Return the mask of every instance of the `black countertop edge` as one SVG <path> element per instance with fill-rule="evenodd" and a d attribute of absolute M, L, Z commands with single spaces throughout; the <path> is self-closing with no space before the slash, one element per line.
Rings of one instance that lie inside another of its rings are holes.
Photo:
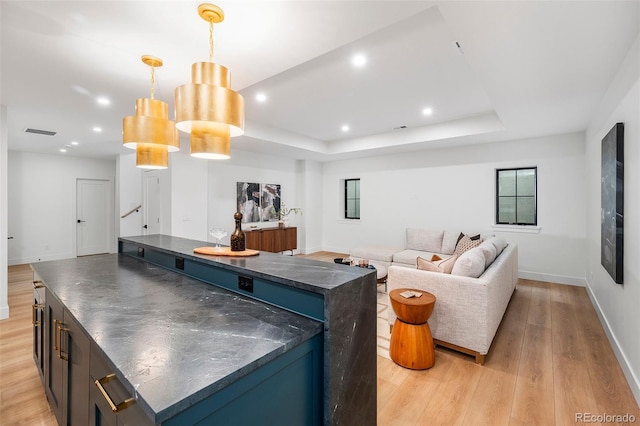
<path fill-rule="evenodd" d="M 289 286 L 325 295 L 335 288 L 358 279 L 368 274 L 375 274 L 375 270 L 367 268 L 362 268 L 283 255 L 261 251 L 259 255 L 246 257 L 211 256 L 194 253 L 193 249 L 200 247 L 212 246 L 213 243 L 160 234 L 142 236 L 118 237 L 120 241 L 152 249 L 169 254 L 191 259 L 239 273 L 251 272 L 258 277 Z"/>

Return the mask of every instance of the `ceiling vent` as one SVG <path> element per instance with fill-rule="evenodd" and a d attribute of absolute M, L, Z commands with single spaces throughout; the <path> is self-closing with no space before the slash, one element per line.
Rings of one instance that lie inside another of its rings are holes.
<path fill-rule="evenodd" d="M 24 130 L 26 134 L 27 133 L 39 134 L 43 135 L 52 136 L 56 135 L 57 132 L 53 131 L 44 130 L 31 128 L 27 128 Z"/>

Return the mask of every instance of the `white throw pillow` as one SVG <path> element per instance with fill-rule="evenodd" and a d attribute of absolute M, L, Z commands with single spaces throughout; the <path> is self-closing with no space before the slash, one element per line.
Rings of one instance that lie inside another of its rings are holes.
<path fill-rule="evenodd" d="M 456 261 L 451 272 L 452 275 L 467 276 L 467 277 L 478 278 L 485 271 L 485 260 L 483 252 L 478 246 L 463 253 Z"/>
<path fill-rule="evenodd" d="M 478 247 L 482 250 L 485 260 L 485 269 L 495 260 L 496 256 L 496 247 L 488 240 L 481 243 Z"/>
<path fill-rule="evenodd" d="M 498 237 L 492 236 L 486 240 L 493 244 L 496 249 L 496 257 L 506 248 L 507 244 L 507 242 L 503 239 Z"/>

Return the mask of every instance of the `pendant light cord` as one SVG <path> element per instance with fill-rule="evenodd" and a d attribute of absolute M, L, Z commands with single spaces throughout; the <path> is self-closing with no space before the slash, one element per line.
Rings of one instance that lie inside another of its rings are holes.
<path fill-rule="evenodd" d="M 155 67 L 153 66 L 151 66 L 151 85 L 150 98 L 153 99 L 154 99 L 155 86 Z"/>
<path fill-rule="evenodd" d="M 213 62 L 214 43 L 213 38 L 213 20 L 210 20 L 209 35 L 209 62 Z"/>

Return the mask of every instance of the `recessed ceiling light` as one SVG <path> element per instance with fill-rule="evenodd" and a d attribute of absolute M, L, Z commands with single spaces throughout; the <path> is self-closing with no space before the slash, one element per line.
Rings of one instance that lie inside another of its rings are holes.
<path fill-rule="evenodd" d="M 76 141 L 71 141 L 71 145 L 72 145 L 76 146 L 80 144 Z"/>
<path fill-rule="evenodd" d="M 59 150 L 62 154 L 63 153 L 67 152 L 67 149 L 66 148 L 62 148 Z"/>
<path fill-rule="evenodd" d="M 267 96 L 263 93 L 261 92 L 256 94 L 255 98 L 258 102 L 262 103 L 266 102 L 267 98 Z"/>
<path fill-rule="evenodd" d="M 432 108 L 428 107 L 424 108 L 423 107 L 422 113 L 423 115 L 428 116 L 432 115 L 433 113 L 433 112 Z"/>
<path fill-rule="evenodd" d="M 358 67 L 362 67 L 366 64 L 367 60 L 365 56 L 362 54 L 357 54 L 352 58 L 352 62 L 354 66 Z"/>
<path fill-rule="evenodd" d="M 93 131 L 97 133 L 98 133 L 102 132 L 102 128 L 97 126 L 96 126 L 92 128 Z"/>
<path fill-rule="evenodd" d="M 345 124 L 346 125 L 342 125 L 341 129 L 343 132 L 347 132 L 351 129 L 350 128 L 349 126 Z"/>
<path fill-rule="evenodd" d="M 104 97 L 98 97 L 97 99 L 96 97 L 96 102 L 100 105 L 105 106 L 109 106 L 111 102 L 110 101 L 108 98 Z"/>

